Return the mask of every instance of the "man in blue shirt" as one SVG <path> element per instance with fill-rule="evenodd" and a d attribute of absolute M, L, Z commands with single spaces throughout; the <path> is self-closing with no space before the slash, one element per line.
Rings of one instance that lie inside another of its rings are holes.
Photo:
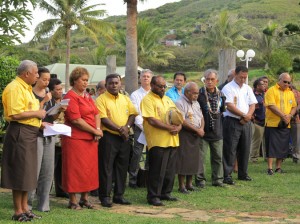
<path fill-rule="evenodd" d="M 176 102 L 179 97 L 184 94 L 184 87 L 186 80 L 186 75 L 182 72 L 176 72 L 174 75 L 174 86 L 171 88 L 166 92 L 166 96 L 170 97 L 173 102 Z"/>

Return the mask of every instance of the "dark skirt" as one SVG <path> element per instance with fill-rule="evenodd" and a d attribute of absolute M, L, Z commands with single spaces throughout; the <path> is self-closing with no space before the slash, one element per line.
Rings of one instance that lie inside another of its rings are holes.
<path fill-rule="evenodd" d="M 281 129 L 274 127 L 266 127 L 265 130 L 266 150 L 266 157 L 271 158 L 275 158 L 282 159 L 287 157 L 289 150 L 290 130 L 289 128 L 285 128 Z"/>
<path fill-rule="evenodd" d="M 179 134 L 180 144 L 178 148 L 177 155 L 176 169 L 176 173 L 182 175 L 192 175 L 200 173 L 202 160 L 200 158 L 200 150 L 199 146 L 200 142 L 200 137 L 191 132 L 186 130 L 183 127 Z"/>
<path fill-rule="evenodd" d="M 1 187 L 20 191 L 31 191 L 37 188 L 37 137 L 39 128 L 33 126 L 21 124 L 16 122 L 11 122 L 8 127 L 6 133 L 3 148 L 2 166 L 1 173 Z"/>

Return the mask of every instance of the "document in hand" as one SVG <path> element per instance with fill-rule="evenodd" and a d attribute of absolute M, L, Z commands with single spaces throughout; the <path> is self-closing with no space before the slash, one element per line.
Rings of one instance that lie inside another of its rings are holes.
<path fill-rule="evenodd" d="M 48 115 L 54 115 L 58 113 L 60 108 L 63 106 L 68 106 L 70 99 L 65 99 L 61 100 L 61 102 L 50 108 L 46 113 Z"/>
<path fill-rule="evenodd" d="M 59 135 L 60 134 L 62 135 L 71 136 L 71 127 L 63 124 L 55 124 L 51 125 L 46 125 L 44 130 L 44 134 L 45 138 L 47 136 Z"/>

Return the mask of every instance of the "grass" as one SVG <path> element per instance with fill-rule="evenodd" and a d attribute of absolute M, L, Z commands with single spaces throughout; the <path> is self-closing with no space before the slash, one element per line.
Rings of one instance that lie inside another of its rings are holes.
<path fill-rule="evenodd" d="M 178 184 L 176 179 L 173 192 L 173 195 L 181 199 L 177 202 L 167 202 L 165 208 L 186 208 L 194 210 L 203 210 L 208 212 L 212 212 L 219 210 L 230 212 L 264 212 L 262 211 L 285 213 L 290 218 L 296 217 L 300 210 L 300 195 L 297 193 L 300 185 L 299 170 L 300 164 L 293 164 L 290 158 L 283 163 L 283 168 L 288 172 L 285 174 L 276 174 L 270 177 L 266 173 L 267 163 L 261 158 L 257 164 L 249 163 L 249 175 L 255 180 L 251 182 L 236 181 L 236 185 L 223 188 L 212 187 L 210 180 L 210 170 L 208 160 L 206 165 L 208 178 L 207 187 L 203 190 L 187 195 L 182 195 L 177 192 Z M 43 218 L 37 221 L 39 223 L 73 223 L 140 223 L 144 224 L 149 223 L 185 223 L 181 218 L 170 219 L 166 218 L 157 218 L 123 214 L 118 213 L 109 209 L 92 210 L 72 211 L 66 208 L 67 200 L 51 200 L 51 212 L 42 214 Z M 0 223 L 14 223 L 8 221 L 13 211 L 13 207 L 11 197 L 11 193 L 3 192 L 0 195 Z M 146 204 L 146 189 L 142 188 L 135 190 L 128 188 L 126 190 L 125 197 L 131 201 L 134 206 L 142 206 L 146 209 L 153 208 Z M 236 179 L 236 174 L 233 178 Z"/>

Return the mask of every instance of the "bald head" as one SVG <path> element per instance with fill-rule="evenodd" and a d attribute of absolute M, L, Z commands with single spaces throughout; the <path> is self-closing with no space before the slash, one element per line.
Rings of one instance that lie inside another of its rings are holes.
<path fill-rule="evenodd" d="M 279 77 L 278 85 L 279 85 L 282 90 L 284 90 L 290 87 L 291 81 L 291 76 L 287 73 L 282 73 Z"/>

